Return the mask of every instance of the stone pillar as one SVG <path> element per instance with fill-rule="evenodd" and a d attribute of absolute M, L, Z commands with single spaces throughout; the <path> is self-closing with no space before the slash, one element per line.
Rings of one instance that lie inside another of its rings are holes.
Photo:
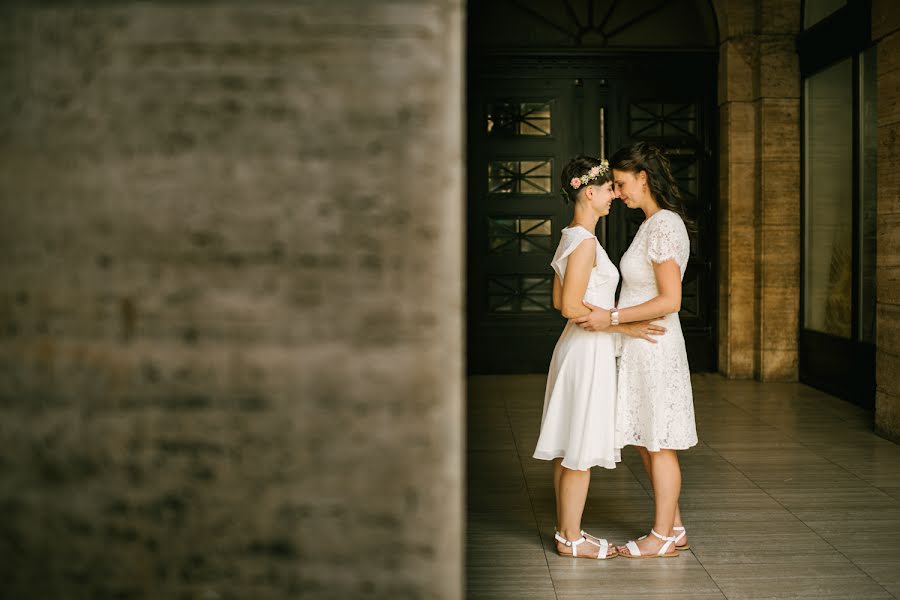
<path fill-rule="evenodd" d="M 728 377 L 768 380 L 796 380 L 798 363 L 800 236 L 800 128 L 799 113 L 800 83 L 798 59 L 794 45 L 800 22 L 799 0 L 755 2 L 740 0 L 718 0 L 716 6 L 721 40 L 719 86 L 720 134 L 720 188 L 719 231 L 720 235 L 719 370 Z"/>
<path fill-rule="evenodd" d="M 756 136 L 758 181 L 756 207 L 756 246 L 757 250 L 755 376 L 761 381 L 796 381 L 798 377 L 798 354 L 800 279 L 800 226 L 801 208 L 800 185 L 801 158 L 800 147 L 800 84 L 799 59 L 795 46 L 801 23 L 801 0 L 765 0 L 757 5 L 758 42 L 754 73 L 754 101 L 757 125 Z"/>
<path fill-rule="evenodd" d="M 892 0 L 874 0 L 872 8 L 872 41 L 877 44 L 878 135 L 877 194 L 877 256 L 876 277 L 877 281 L 876 332 L 876 401 L 875 428 L 881 434 L 900 443 L 900 144 L 898 140 L 900 136 L 900 5 Z"/>
<path fill-rule="evenodd" d="M 755 232 L 755 207 L 758 178 L 755 137 L 757 116 L 754 105 L 753 78 L 757 41 L 754 31 L 754 3 L 747 0 L 717 0 L 716 7 L 720 36 L 719 84 L 720 141 L 719 164 L 719 238 L 720 242 L 719 283 L 719 371 L 730 378 L 748 378 L 753 376 L 755 363 L 755 266 L 757 259 Z"/>
<path fill-rule="evenodd" d="M 4 596 L 14 598 L 463 598 L 463 522 L 463 60 L 462 3 L 455 0 L 385 1 L 223 2 L 4 3 L 0 10 L 0 444 L 0 549 Z"/>

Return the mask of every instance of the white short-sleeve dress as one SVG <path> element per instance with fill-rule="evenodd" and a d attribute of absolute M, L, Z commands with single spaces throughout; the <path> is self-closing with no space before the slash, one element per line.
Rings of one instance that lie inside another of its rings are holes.
<path fill-rule="evenodd" d="M 613 334 L 606 332 L 589 332 L 570 320 L 563 330 L 553 352 L 547 379 L 540 432 L 533 457 L 544 461 L 562 457 L 562 467 L 578 470 L 589 470 L 593 465 L 611 469 L 622 459 L 615 443 L 616 361 Z M 619 274 L 594 234 L 583 227 L 577 225 L 563 229 L 560 243 L 550 265 L 564 282 L 568 257 L 580 243 L 591 238 L 596 246 L 596 257 L 583 300 L 602 307 L 613 307 Z"/>
<path fill-rule="evenodd" d="M 678 314 L 673 312 L 659 321 L 668 330 L 656 338 L 657 344 L 638 338 L 622 337 L 618 371 L 616 446 L 621 448 L 627 445 L 641 446 L 653 451 L 664 449 L 685 449 L 698 444 L 691 382 L 685 343 Z M 690 241 L 683 219 L 673 211 L 662 209 L 643 222 L 620 262 L 622 286 L 617 307 L 625 308 L 646 302 L 659 294 L 653 265 L 673 258 L 679 266 L 683 280 L 690 252 Z"/>

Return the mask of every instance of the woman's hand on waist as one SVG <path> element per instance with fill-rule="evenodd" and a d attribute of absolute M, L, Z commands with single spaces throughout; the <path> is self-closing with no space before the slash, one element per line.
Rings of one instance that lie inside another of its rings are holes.
<path fill-rule="evenodd" d="M 621 324 L 616 326 L 612 326 L 607 330 L 617 332 L 634 338 L 643 339 L 652 343 L 658 343 L 653 337 L 663 335 L 668 330 L 664 327 L 654 323 L 655 319 Z"/>
<path fill-rule="evenodd" d="M 582 302 L 591 312 L 587 314 L 571 319 L 582 328 L 589 331 L 608 331 L 611 325 L 611 314 L 610 310 L 593 305 L 587 302 Z"/>

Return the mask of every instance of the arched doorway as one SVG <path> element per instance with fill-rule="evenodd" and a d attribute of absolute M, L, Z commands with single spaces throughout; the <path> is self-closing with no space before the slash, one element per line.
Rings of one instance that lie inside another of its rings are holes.
<path fill-rule="evenodd" d="M 552 307 L 550 258 L 571 214 L 559 197 L 558 172 L 567 159 L 579 153 L 606 156 L 618 147 L 636 140 L 654 141 L 665 149 L 673 163 L 683 196 L 700 226 L 684 281 L 681 317 L 693 371 L 715 371 L 717 358 L 716 213 L 716 118 L 717 30 L 714 10 L 708 0 L 629 1 L 609 0 L 487 0 L 469 4 L 467 52 L 467 191 L 468 237 L 467 350 L 469 373 L 543 372 L 565 321 Z M 599 224 L 597 233 L 612 259 L 617 263 L 644 216 L 615 202 L 612 213 Z"/>

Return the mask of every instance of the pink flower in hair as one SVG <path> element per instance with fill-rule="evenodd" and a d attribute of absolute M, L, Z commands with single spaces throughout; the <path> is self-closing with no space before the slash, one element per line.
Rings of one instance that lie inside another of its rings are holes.
<path fill-rule="evenodd" d="M 580 187 L 581 183 L 581 179 L 577 177 L 573 177 L 570 182 L 570 186 L 574 189 L 578 189 Z"/>

